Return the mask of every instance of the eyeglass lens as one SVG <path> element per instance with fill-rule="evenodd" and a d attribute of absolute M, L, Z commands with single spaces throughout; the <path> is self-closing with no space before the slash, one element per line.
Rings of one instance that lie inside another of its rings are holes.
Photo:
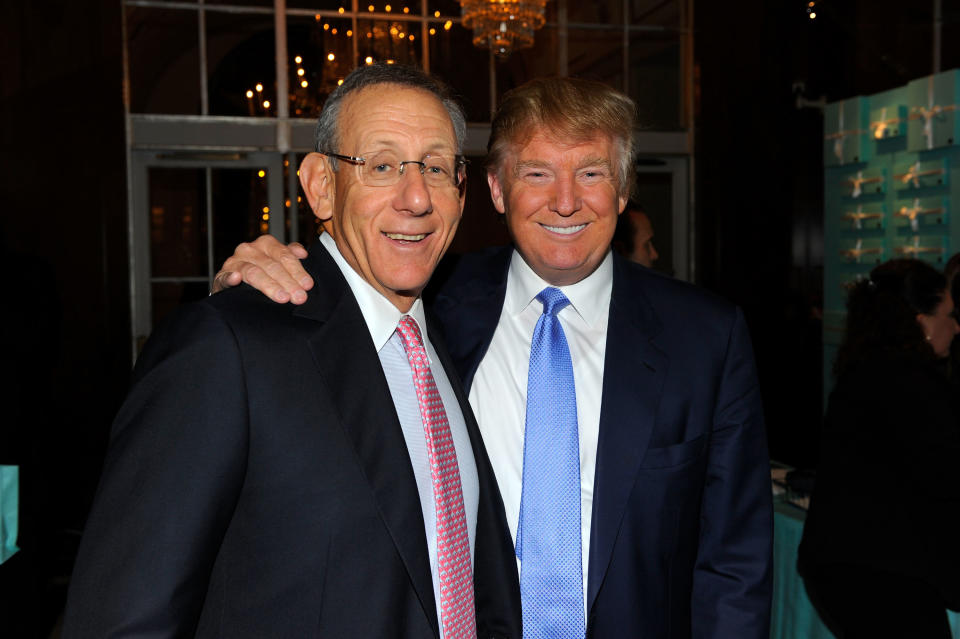
<path fill-rule="evenodd" d="M 358 165 L 362 182 L 371 186 L 387 186 L 397 183 L 405 172 L 412 169 L 417 170 L 422 174 L 427 185 L 435 187 L 457 187 L 462 179 L 461 168 L 455 157 L 439 155 L 425 155 L 421 161 L 401 160 L 395 153 L 388 151 L 382 151 L 374 154 L 367 155 L 363 164 Z"/>

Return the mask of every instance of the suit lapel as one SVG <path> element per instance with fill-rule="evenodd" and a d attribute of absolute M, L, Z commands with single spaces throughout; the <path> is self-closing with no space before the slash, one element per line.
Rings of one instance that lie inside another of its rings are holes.
<path fill-rule="evenodd" d="M 465 389 L 469 393 L 474 375 L 494 335 L 502 310 L 506 291 L 507 275 L 513 251 L 512 247 L 502 247 L 496 250 L 481 255 L 479 260 L 473 261 L 470 257 L 462 258 L 469 263 L 464 269 L 466 273 L 456 273 L 450 282 L 444 285 L 431 305 L 443 328 L 443 333 L 455 366 Z"/>
<path fill-rule="evenodd" d="M 308 340 L 315 361 L 330 390 L 341 426 L 354 447 L 360 464 L 373 492 L 380 514 L 406 567 L 429 622 L 438 635 L 437 616 L 424 525 L 416 483 L 402 431 L 378 355 L 373 348 L 360 308 L 333 260 L 318 241 L 305 264 L 316 284 L 306 303 L 295 311 L 296 315 L 316 320 L 321 324 Z"/>
<path fill-rule="evenodd" d="M 636 282 L 627 264 L 615 256 L 613 286 L 606 344 L 591 532 L 588 583 L 588 610 L 592 607 L 604 579 L 626 506 L 641 462 L 649 444 L 669 359 L 650 341 L 661 329 L 660 323 Z"/>

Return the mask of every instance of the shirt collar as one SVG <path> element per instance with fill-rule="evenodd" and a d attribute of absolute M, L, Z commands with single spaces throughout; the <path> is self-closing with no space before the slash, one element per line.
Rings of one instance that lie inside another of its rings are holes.
<path fill-rule="evenodd" d="M 352 268 L 342 255 L 332 237 L 327 233 L 321 233 L 319 240 L 329 253 L 346 279 L 348 285 L 357 301 L 371 336 L 375 348 L 378 353 L 391 337 L 404 313 L 400 312 L 391 302 L 371 285 Z M 406 315 L 411 315 L 416 321 L 426 342 L 425 317 L 422 300 L 418 297 Z"/>
<path fill-rule="evenodd" d="M 612 253 L 608 251 L 604 259 L 595 271 L 582 280 L 571 285 L 558 287 L 570 301 L 570 305 L 588 326 L 596 326 L 609 311 L 613 277 Z M 505 309 L 509 314 L 517 315 L 526 309 L 543 289 L 551 285 L 544 280 L 527 264 L 518 251 L 514 249 L 509 269 L 505 305 Z"/>

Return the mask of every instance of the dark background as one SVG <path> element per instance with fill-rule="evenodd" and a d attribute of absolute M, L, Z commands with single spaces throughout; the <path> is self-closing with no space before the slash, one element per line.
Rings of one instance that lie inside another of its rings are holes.
<path fill-rule="evenodd" d="M 2 257 L 0 275 L 7 291 L 2 319 L 3 403 L 0 462 L 22 465 L 22 552 L 0 567 L 0 624 L 3 636 L 47 636 L 58 615 L 76 543 L 96 483 L 111 419 L 124 395 L 131 366 L 123 100 L 120 23 L 122 11 L 117 0 L 28 2 L 3 1 L 0 7 L 0 185 Z M 797 109 L 796 96 L 830 101 L 890 89 L 932 72 L 932 2 L 870 0 L 817 2 L 817 20 L 807 19 L 806 3 L 793 0 L 751 0 L 733 3 L 699 0 L 694 3 L 696 82 L 695 237 L 698 283 L 743 306 L 755 344 L 773 457 L 801 466 L 814 465 L 821 412 L 820 309 L 822 293 L 823 116 L 816 108 Z M 960 66 L 960 3 L 943 2 L 942 70 Z"/>

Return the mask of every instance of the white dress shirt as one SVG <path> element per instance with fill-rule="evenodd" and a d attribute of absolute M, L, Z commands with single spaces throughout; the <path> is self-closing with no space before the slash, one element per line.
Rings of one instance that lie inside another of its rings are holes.
<path fill-rule="evenodd" d="M 542 304 L 536 297 L 548 284 L 531 269 L 518 253 L 514 251 L 508 274 L 505 298 L 501 315 L 490 345 L 475 374 L 469 396 L 502 496 L 511 535 L 515 544 L 520 510 L 528 369 L 533 331 L 542 311 Z M 558 287 L 572 303 L 558 313 L 569 348 L 574 372 L 579 438 L 581 498 L 582 565 L 585 607 L 592 506 L 608 319 L 612 288 L 612 258 L 609 253 L 599 267 L 585 279 L 573 285 Z"/>
<path fill-rule="evenodd" d="M 440 591 L 437 552 L 436 513 L 432 478 L 424 428 L 408 359 L 401 339 L 396 332 L 396 327 L 404 314 L 360 276 L 344 259 L 331 236 L 325 233 L 320 236 L 321 242 L 331 255 L 344 276 L 359 305 L 382 365 L 399 419 L 416 480 L 424 522 L 441 639 L 443 634 L 439 596 Z M 469 538 L 471 565 L 473 561 L 479 493 L 479 482 L 472 448 L 462 411 L 446 374 L 427 335 L 422 301 L 418 298 L 406 315 L 412 316 L 419 326 L 433 376 L 444 405 L 457 456 Z"/>

